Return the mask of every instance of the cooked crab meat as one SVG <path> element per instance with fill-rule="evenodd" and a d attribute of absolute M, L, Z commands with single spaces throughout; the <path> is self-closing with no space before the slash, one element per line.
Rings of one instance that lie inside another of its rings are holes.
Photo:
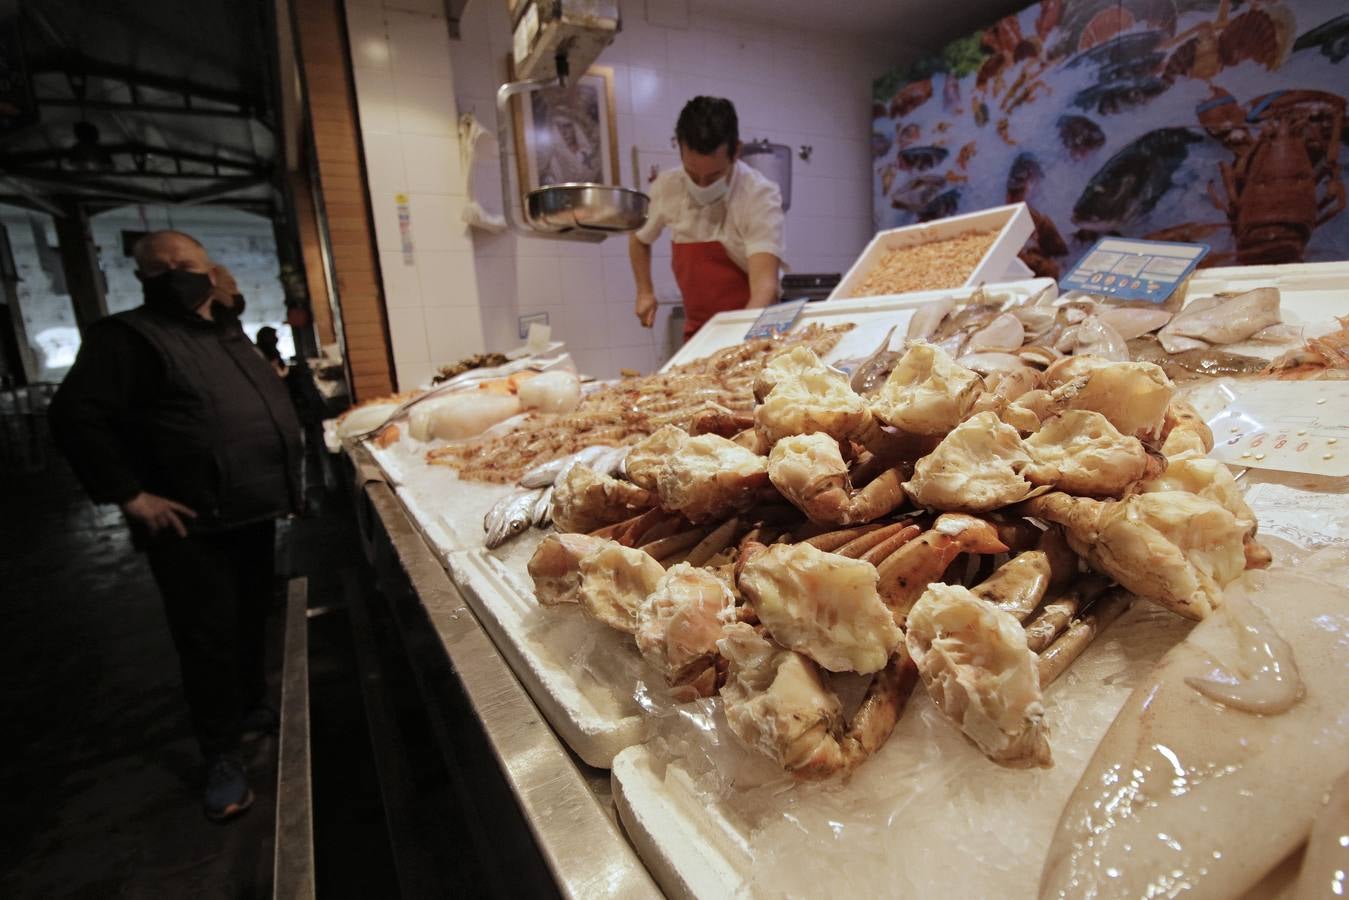
<path fill-rule="evenodd" d="M 854 489 L 837 441 L 828 435 L 817 433 L 786 437 L 775 444 L 768 458 L 768 476 L 780 493 L 813 521 L 821 524 L 844 525 L 871 521 L 886 515 L 903 504 L 905 497 L 898 468 L 886 470 L 859 491 Z"/>
<path fill-rule="evenodd" d="M 728 662 L 728 678 L 721 691 L 727 723 L 738 740 L 751 750 L 763 754 L 799 779 L 817 780 L 848 771 L 874 753 L 891 734 L 917 678 L 914 667 L 901 652 L 883 670 L 874 677 L 861 706 L 844 731 L 840 700 L 826 685 L 816 664 L 801 654 L 779 647 L 743 622 L 728 626 L 718 647 Z"/>
<path fill-rule="evenodd" d="M 903 431 L 915 434 L 936 435 L 945 434 L 967 417 L 984 384 L 976 373 L 958 364 L 943 350 L 933 344 L 919 343 L 909 349 L 871 402 L 871 410 L 879 421 Z"/>
<path fill-rule="evenodd" d="M 1084 374 L 1056 388 L 1051 394 L 1059 410 L 1081 409 L 1101 413 L 1123 434 L 1145 438 L 1159 436 L 1175 388 L 1160 366 L 1144 362 L 1113 362 L 1095 365 Z"/>
<path fill-rule="evenodd" d="M 1103 414 L 1087 410 L 1069 410 L 1045 422 L 1037 432 L 1026 439 L 1023 444 L 1032 461 L 1022 472 L 1026 479 L 1035 485 L 1051 485 L 1069 494 L 1101 497 L 1122 495 L 1129 485 L 1148 474 L 1150 458 L 1138 438 L 1121 434 Z"/>
<path fill-rule="evenodd" d="M 945 437 L 934 451 L 917 462 L 912 477 L 903 487 L 916 505 L 948 511 L 985 512 L 1025 499 L 1034 487 L 1020 473 L 1031 461 L 1016 429 L 1001 422 L 993 412 L 983 412 L 960 424 Z"/>
<path fill-rule="evenodd" d="M 588 532 L 627 519 L 653 505 L 654 499 L 649 492 L 635 485 L 597 472 L 585 465 L 578 464 L 571 467 L 555 486 L 552 503 L 552 517 L 557 529 L 564 532 Z"/>
<path fill-rule="evenodd" d="M 1239 577 L 1247 564 L 1243 544 L 1246 529 L 1231 512 L 1211 500 L 1185 492 L 1165 491 L 1132 495 L 1122 501 L 1098 501 L 1055 493 L 1029 500 L 1023 507 L 1025 513 L 1063 525 L 1070 545 L 1093 566 L 1139 596 L 1163 606 L 1189 619 L 1202 619 L 1222 603 L 1222 588 Z"/>
<path fill-rule="evenodd" d="M 669 511 L 681 513 L 694 523 L 717 520 L 748 509 L 760 499 L 769 484 L 767 460 L 732 441 L 712 434 L 687 439 L 667 460 L 657 473 L 657 486 L 661 506 Z"/>
<path fill-rule="evenodd" d="M 606 540 L 601 547 L 582 558 L 579 565 L 580 583 L 577 592 L 578 601 L 584 611 L 602 623 L 628 634 L 635 634 L 638 626 L 638 610 L 647 597 L 657 588 L 665 574 L 665 569 L 647 553 Z"/>
<path fill-rule="evenodd" d="M 602 547 L 607 542 L 603 539 L 584 534 L 552 533 L 545 537 L 536 549 L 529 562 L 527 568 L 535 587 L 536 598 L 543 606 L 577 602 L 581 579 L 580 562 L 586 556 Z"/>
<path fill-rule="evenodd" d="M 668 570 L 655 588 L 638 607 L 635 640 L 643 657 L 660 672 L 671 687 L 677 700 L 684 701 L 713 695 L 715 688 L 717 643 L 725 626 L 735 620 L 735 598 L 726 582 L 708 570 L 681 563 Z"/>
<path fill-rule="evenodd" d="M 649 491 L 656 491 L 658 473 L 673 453 L 679 449 L 689 438 L 688 432 L 674 425 L 666 425 L 634 444 L 629 451 L 625 463 L 626 475 L 632 482 Z"/>
<path fill-rule="evenodd" d="M 869 563 L 820 550 L 805 543 L 792 545 L 778 544 L 750 553 L 738 576 L 738 587 L 777 643 L 808 656 L 828 671 L 870 674 L 883 668 L 903 636 L 877 592 L 877 569 Z"/>
<path fill-rule="evenodd" d="M 1162 436 L 1164 440 L 1162 451 L 1165 455 L 1170 456 L 1188 449 L 1198 449 L 1201 456 L 1211 451 L 1214 445 L 1214 439 L 1212 431 L 1197 410 L 1186 400 L 1173 396 L 1169 404 L 1163 421 Z"/>
<path fill-rule="evenodd" d="M 1137 490 L 1143 493 L 1182 491 L 1213 501 L 1231 513 L 1247 534 L 1254 534 L 1257 524 L 1255 515 L 1247 503 L 1228 466 L 1194 451 L 1188 451 L 1168 458 L 1168 468 L 1159 476 L 1140 483 Z"/>
<path fill-rule="evenodd" d="M 864 432 L 871 426 L 871 414 L 864 399 L 852 390 L 845 375 L 827 366 L 809 348 L 799 347 L 774 360 L 764 371 L 778 367 L 773 386 L 754 413 L 756 428 L 767 444 L 771 445 L 787 436 L 822 432 L 840 440 Z"/>
<path fill-rule="evenodd" d="M 1041 427 L 1041 423 L 1056 414 L 1054 399 L 1049 391 L 1042 389 L 1033 389 L 1011 401 L 1001 410 L 1000 417 L 1002 421 L 1023 433 L 1033 433 Z"/>
<path fill-rule="evenodd" d="M 909 614 L 905 644 L 934 703 L 990 760 L 1009 767 L 1048 767 L 1052 765 L 1036 657 L 1027 646 L 1025 632 L 1015 617 L 958 585 L 931 584 Z"/>

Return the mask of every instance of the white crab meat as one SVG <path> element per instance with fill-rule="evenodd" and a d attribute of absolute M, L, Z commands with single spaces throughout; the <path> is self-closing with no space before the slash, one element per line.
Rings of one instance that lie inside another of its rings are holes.
<path fill-rule="evenodd" d="M 984 412 L 974 416 L 951 431 L 932 452 L 918 461 L 912 478 L 904 484 L 905 490 L 916 504 L 933 509 L 974 513 L 985 512 L 1025 499 L 1033 487 L 1020 473 L 1031 460 L 1016 429 L 1001 422 L 993 412 Z"/>
<path fill-rule="evenodd" d="M 712 661 L 724 627 L 735 619 L 735 598 L 727 584 L 713 572 L 681 562 L 666 572 L 656 587 L 643 601 L 637 611 L 636 643 L 644 658 L 662 673 L 669 684 L 675 684 L 693 668 Z"/>
<path fill-rule="evenodd" d="M 1062 386 L 1054 393 L 1066 401 L 1064 408 L 1096 411 L 1105 416 L 1117 430 L 1126 435 L 1145 437 L 1159 435 L 1175 387 L 1163 370 L 1155 364 L 1143 362 L 1116 362 L 1094 366 L 1082 377 Z"/>
<path fill-rule="evenodd" d="M 931 697 L 942 712 L 993 761 L 1012 767 L 1049 767 L 1052 763 L 1046 728 L 1036 656 L 1028 648 L 1024 629 L 1013 616 L 960 586 L 932 583 L 910 612 L 907 621 L 906 646 Z"/>
<path fill-rule="evenodd" d="M 799 347 L 770 361 L 760 379 L 766 384 L 771 373 L 773 386 L 754 413 L 756 429 L 770 445 L 787 436 L 820 432 L 842 439 L 858 431 L 871 418 L 864 399 L 853 391 L 846 376 L 824 364 L 809 348 Z"/>
<path fill-rule="evenodd" d="M 583 558 L 599 549 L 607 543 L 604 539 L 584 534 L 564 533 L 553 533 L 544 538 L 532 556 L 527 567 L 534 584 L 537 599 L 543 606 L 577 602 L 581 580 L 580 563 Z"/>
<path fill-rule="evenodd" d="M 587 532 L 626 519 L 651 505 L 651 498 L 648 492 L 630 483 L 621 481 L 582 464 L 572 465 L 555 484 L 552 502 L 552 518 L 558 530 L 566 532 Z"/>
<path fill-rule="evenodd" d="M 717 647 L 729 663 L 728 678 L 720 693 L 724 703 L 724 712 L 731 731 L 745 746 L 768 757 L 784 768 L 793 769 L 815 751 L 824 737 L 837 730 L 842 720 L 841 704 L 837 696 L 824 685 L 819 668 L 803 655 L 780 647 L 763 637 L 747 624 L 737 623 L 727 627 Z"/>
<path fill-rule="evenodd" d="M 657 587 L 666 573 L 660 563 L 641 550 L 625 547 L 613 541 L 606 541 L 600 548 L 584 557 L 579 564 L 580 580 L 577 596 L 582 609 L 602 623 L 629 634 L 635 634 L 638 624 L 638 608 Z"/>
<path fill-rule="evenodd" d="M 668 460 L 689 438 L 688 433 L 675 425 L 666 425 L 634 444 L 629 451 L 624 464 L 626 474 L 629 480 L 641 487 L 652 491 L 656 490 L 658 473 Z"/>
<path fill-rule="evenodd" d="M 983 382 L 976 373 L 958 364 L 943 350 L 932 344 L 921 343 L 913 345 L 900 360 L 872 401 L 871 408 L 875 416 L 886 424 L 912 434 L 937 435 L 947 433 L 967 416 L 983 386 Z"/>
<path fill-rule="evenodd" d="M 1168 458 L 1167 470 L 1159 477 L 1140 483 L 1138 490 L 1144 493 L 1182 491 L 1213 501 L 1231 513 L 1246 532 L 1253 534 L 1256 528 L 1256 516 L 1247 503 L 1229 468 L 1223 463 L 1206 457 L 1203 453 L 1191 450 Z"/>
<path fill-rule="evenodd" d="M 1090 410 L 1070 410 L 1045 422 L 1037 432 L 1026 439 L 1023 445 L 1033 461 L 1022 471 L 1028 481 L 1038 485 L 1051 485 L 1070 494 L 1094 496 L 1120 496 L 1131 483 L 1144 476 L 1148 462 L 1147 454 L 1137 438 L 1120 434 L 1105 416 Z"/>
<path fill-rule="evenodd" d="M 767 460 L 731 440 L 712 434 L 689 438 L 666 462 L 657 474 L 657 487 L 662 507 L 668 511 L 679 512 L 695 523 L 716 520 L 749 508 L 757 501 L 768 482 Z"/>
<path fill-rule="evenodd" d="M 737 584 L 777 643 L 806 655 L 828 671 L 869 674 L 883 669 L 903 635 L 877 592 L 878 572 L 872 564 L 820 550 L 808 544 L 775 544 L 750 559 L 744 566 Z"/>
<path fill-rule="evenodd" d="M 1085 547 L 1079 540 L 1074 549 L 1091 559 L 1126 588 L 1191 618 L 1202 619 L 1222 603 L 1222 588 L 1239 578 L 1246 566 L 1243 545 L 1245 526 L 1229 511 L 1210 499 L 1179 491 L 1162 491 L 1129 496 L 1123 503 L 1113 504 L 1102 514 L 1095 543 Z M 1071 529 L 1067 534 L 1071 544 L 1075 539 Z"/>

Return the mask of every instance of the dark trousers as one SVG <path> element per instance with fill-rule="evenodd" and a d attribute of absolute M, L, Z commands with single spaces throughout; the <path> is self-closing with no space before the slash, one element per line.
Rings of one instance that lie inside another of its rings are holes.
<path fill-rule="evenodd" d="M 146 547 L 148 562 L 161 593 L 180 664 L 182 679 L 196 737 L 206 757 L 238 748 L 244 714 L 262 703 L 265 695 L 264 646 L 265 616 L 273 598 L 275 522 L 270 520 L 215 533 L 156 539 Z"/>

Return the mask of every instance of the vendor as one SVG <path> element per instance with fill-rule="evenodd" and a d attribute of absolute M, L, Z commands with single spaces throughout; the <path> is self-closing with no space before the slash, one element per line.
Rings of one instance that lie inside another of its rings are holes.
<path fill-rule="evenodd" d="M 682 167 L 663 172 L 652 182 L 650 212 L 646 223 L 630 237 L 630 256 L 637 289 L 635 313 L 645 328 L 653 325 L 657 304 L 651 276 L 651 245 L 668 226 L 671 230 L 673 252 L 672 267 L 684 303 L 686 340 L 717 312 L 766 307 L 779 299 L 779 273 L 783 251 L 783 212 L 778 185 L 738 159 L 741 150 L 735 106 L 727 99 L 699 96 L 686 103 L 675 126 Z"/>

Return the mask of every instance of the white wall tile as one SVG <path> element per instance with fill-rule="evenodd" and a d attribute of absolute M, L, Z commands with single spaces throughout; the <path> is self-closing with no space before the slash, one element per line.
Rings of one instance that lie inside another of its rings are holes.
<path fill-rule="evenodd" d="M 603 304 L 605 300 L 605 267 L 603 259 L 599 257 L 584 256 L 575 258 L 564 258 L 559 261 L 559 270 L 562 300 L 567 305 Z"/>
<path fill-rule="evenodd" d="M 610 351 L 606 348 L 594 349 L 569 349 L 578 369 L 581 373 L 601 379 L 607 379 L 616 376 L 616 370 L 611 364 Z"/>
<path fill-rule="evenodd" d="M 378 7 L 355 3 L 350 0 L 346 5 L 346 19 L 353 64 L 357 67 L 369 67 L 387 69 L 390 63 L 390 56 L 383 10 Z"/>
<path fill-rule="evenodd" d="M 381 251 L 380 256 L 380 265 L 386 306 L 390 308 L 421 307 L 423 303 L 421 284 L 419 276 L 419 267 L 415 261 L 412 265 L 406 264 L 401 251 Z"/>
<path fill-rule="evenodd" d="M 631 304 L 635 302 L 635 283 L 629 260 L 625 257 L 604 257 L 603 264 L 606 301 L 611 303 L 620 302 Z M 653 269 L 656 264 L 653 260 Z"/>
<path fill-rule="evenodd" d="M 408 189 L 415 192 L 426 192 L 463 195 L 464 189 L 460 165 L 458 137 L 437 137 L 422 135 L 406 135 L 401 137 L 401 144 Z"/>
<path fill-rule="evenodd" d="M 463 198 L 455 195 L 413 191 L 409 193 L 411 223 L 415 244 L 419 250 L 454 250 L 471 251 L 472 244 L 467 227 L 462 220 Z"/>
<path fill-rule="evenodd" d="M 561 304 L 560 268 L 557 258 L 520 256 L 516 262 L 517 293 L 519 303 L 522 313 L 527 307 L 544 306 L 555 306 Z"/>
<path fill-rule="evenodd" d="M 398 391 L 406 391 L 429 383 L 434 371 L 432 364 L 428 361 L 404 361 L 395 360 L 395 368 Z"/>
<path fill-rule="evenodd" d="M 429 361 L 426 325 L 422 308 L 393 308 L 387 310 L 388 322 L 394 357 L 396 361 L 419 362 Z"/>
<path fill-rule="evenodd" d="M 395 72 L 395 80 L 400 128 L 403 133 L 451 137 L 457 134 L 457 114 L 452 80 Z"/>
<path fill-rule="evenodd" d="M 397 102 L 392 73 L 386 68 L 361 66 L 354 69 L 354 76 L 359 122 L 363 135 L 378 132 L 397 132 L 399 125 Z"/>
<path fill-rule="evenodd" d="M 650 374 L 658 368 L 657 359 L 658 353 L 654 346 L 648 344 L 625 347 L 615 347 L 610 350 L 611 363 L 615 376 L 622 369 L 634 370 L 644 375 Z"/>
<path fill-rule="evenodd" d="M 379 250 L 393 252 L 401 251 L 402 244 L 395 193 L 391 191 L 380 191 L 371 187 L 370 192 L 370 199 L 376 234 L 376 242 Z"/>
<path fill-rule="evenodd" d="M 426 323 L 430 357 L 434 364 L 443 365 L 484 350 L 481 322 L 477 306 L 469 307 L 451 307 L 429 308 L 424 311 Z"/>
<path fill-rule="evenodd" d="M 417 255 L 417 266 L 420 282 L 420 291 L 425 307 L 452 306 L 477 308 L 480 297 L 472 252 L 468 250 L 443 251 L 431 250 L 420 250 Z"/>
<path fill-rule="evenodd" d="M 409 12 L 391 10 L 386 13 L 386 25 L 394 70 L 400 74 L 420 75 L 451 80 L 452 76 L 450 43 L 447 23 L 444 18 Z"/>
<path fill-rule="evenodd" d="M 404 159 L 399 135 L 385 132 L 368 132 L 363 135 L 363 146 L 367 178 L 372 197 L 378 194 L 390 195 L 405 191 L 407 187 Z"/>
<path fill-rule="evenodd" d="M 609 345 L 615 347 L 648 344 L 652 342 L 652 330 L 644 327 L 636 317 L 633 303 L 608 303 L 607 319 L 609 324 Z"/>
<path fill-rule="evenodd" d="M 569 348 L 589 349 L 610 347 L 611 343 L 607 320 L 608 312 L 604 303 L 592 303 L 551 308 L 550 319 L 553 329 L 553 337 L 566 342 Z"/>

